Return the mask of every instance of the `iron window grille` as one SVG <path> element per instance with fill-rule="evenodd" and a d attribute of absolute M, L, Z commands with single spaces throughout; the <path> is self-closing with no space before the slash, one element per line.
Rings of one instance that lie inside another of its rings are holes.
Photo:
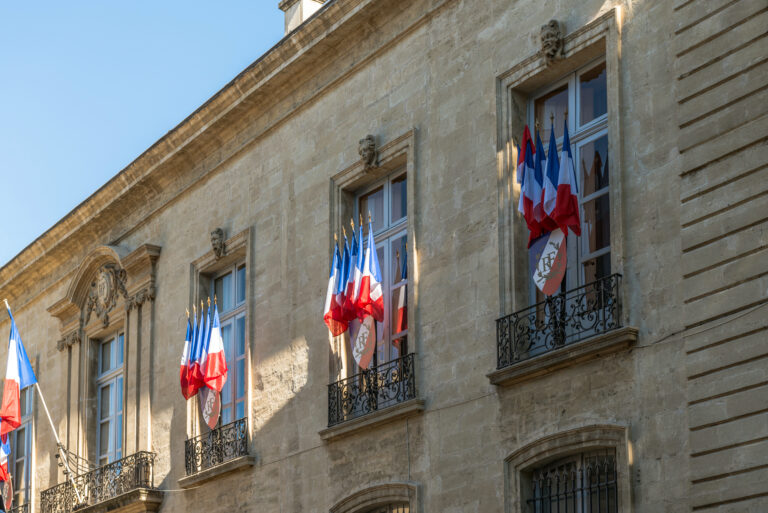
<path fill-rule="evenodd" d="M 13 507 L 8 510 L 8 513 L 29 513 L 29 504 L 23 504 Z"/>
<path fill-rule="evenodd" d="M 412 353 L 399 358 L 370 368 L 348 378 L 330 384 L 328 388 L 328 427 L 416 398 L 416 387 L 414 358 L 416 354 Z"/>
<path fill-rule="evenodd" d="M 83 502 L 78 502 L 77 494 L 71 482 L 68 481 L 41 492 L 40 513 L 68 513 L 104 502 L 108 500 L 137 489 L 154 489 L 154 482 L 153 469 L 155 454 L 149 452 L 141 451 L 77 476 L 73 480 Z"/>
<path fill-rule="evenodd" d="M 185 459 L 186 475 L 189 476 L 237 458 L 248 455 L 248 435 L 247 418 L 242 418 L 199 436 L 186 440 L 185 445 Z"/>
<path fill-rule="evenodd" d="M 532 478 L 531 498 L 527 500 L 528 507 L 527 511 L 531 513 L 618 513 L 618 500 L 617 475 L 615 455 L 611 454 L 599 455 L 580 455 L 555 465 L 548 465 L 546 468 L 534 471 Z"/>
<path fill-rule="evenodd" d="M 528 359 L 612 330 L 622 326 L 621 297 L 621 274 L 613 274 L 583 286 L 548 297 L 543 301 L 497 320 L 497 368 L 500 369 Z"/>

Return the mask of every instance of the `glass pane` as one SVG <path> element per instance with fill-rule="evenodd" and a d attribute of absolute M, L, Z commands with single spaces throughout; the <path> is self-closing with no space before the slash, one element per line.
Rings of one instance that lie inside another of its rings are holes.
<path fill-rule="evenodd" d="M 236 399 L 244 398 L 245 393 L 245 359 L 239 359 L 236 364 Z"/>
<path fill-rule="evenodd" d="M 225 353 L 225 357 L 228 363 L 228 366 L 231 366 L 231 364 L 234 360 L 232 333 L 233 329 L 233 325 L 231 321 L 221 326 L 222 333 L 223 345 Z"/>
<path fill-rule="evenodd" d="M 241 419 L 245 417 L 245 403 L 241 401 L 237 403 L 236 408 L 236 420 Z"/>
<path fill-rule="evenodd" d="M 580 169 L 582 192 L 583 198 L 608 186 L 609 182 L 608 141 L 607 134 L 595 140 L 582 145 L 579 150 Z"/>
<path fill-rule="evenodd" d="M 215 295 L 217 299 L 220 312 L 225 312 L 231 310 L 233 306 L 232 274 L 230 273 L 215 280 Z"/>
<path fill-rule="evenodd" d="M 116 366 L 120 366 L 123 364 L 124 356 L 124 335 L 120 334 L 117 338 L 117 347 L 116 362 Z"/>
<path fill-rule="evenodd" d="M 609 195 L 606 193 L 596 199 L 583 203 L 582 238 L 584 248 L 587 253 L 591 253 L 610 245 L 610 212 Z"/>
<path fill-rule="evenodd" d="M 112 340 L 102 343 L 101 348 L 101 367 L 100 371 L 103 373 L 111 369 L 112 367 L 111 359 L 112 355 Z"/>
<path fill-rule="evenodd" d="M 403 356 L 408 354 L 407 341 L 407 336 L 403 336 L 393 340 L 391 348 L 391 359 L 396 359 Z"/>
<path fill-rule="evenodd" d="M 26 427 L 21 427 L 16 430 L 15 451 L 15 458 L 18 459 L 24 458 L 26 451 L 26 440 L 25 436 L 26 432 Z"/>
<path fill-rule="evenodd" d="M 15 473 L 12 477 L 14 486 L 19 486 L 23 487 L 26 481 L 26 477 L 25 473 L 26 467 L 24 460 L 16 461 L 15 468 Z"/>
<path fill-rule="evenodd" d="M 123 408 L 123 379 L 121 375 L 116 381 L 116 411 L 121 412 Z"/>
<path fill-rule="evenodd" d="M 386 226 L 386 221 L 384 217 L 384 192 L 382 186 L 367 194 L 360 197 L 359 202 L 359 211 L 363 218 L 364 233 L 367 234 L 368 224 L 368 215 L 370 212 L 372 220 L 374 232 L 378 231 Z"/>
<path fill-rule="evenodd" d="M 109 458 L 106 456 L 99 459 L 99 466 L 103 466 L 109 463 Z"/>
<path fill-rule="evenodd" d="M 118 458 L 120 458 L 122 446 L 123 429 L 122 422 L 122 415 L 118 415 L 116 418 L 116 448 L 118 452 Z"/>
<path fill-rule="evenodd" d="M 542 136 L 542 140 L 548 140 L 548 134 L 550 133 L 551 117 L 554 113 L 554 125 L 556 137 L 559 139 L 563 135 L 563 131 L 565 115 L 568 105 L 568 84 L 565 84 L 560 87 L 535 100 L 535 119 L 539 124 Z M 532 134 L 534 138 L 536 134 Z"/>
<path fill-rule="evenodd" d="M 406 174 L 403 174 L 392 180 L 391 185 L 391 222 L 394 223 L 405 217 L 407 214 L 407 185 Z"/>
<path fill-rule="evenodd" d="M 392 327 L 392 335 L 395 336 L 399 333 L 407 329 L 407 286 L 404 285 L 393 289 L 392 294 L 391 317 Z"/>
<path fill-rule="evenodd" d="M 232 409 L 230 406 L 226 406 L 228 407 L 222 409 L 221 418 L 221 425 L 225 425 L 233 421 L 232 416 Z"/>
<path fill-rule="evenodd" d="M 591 283 L 596 281 L 611 274 L 610 252 L 593 259 L 589 260 L 584 263 L 584 269 L 585 283 Z"/>
<path fill-rule="evenodd" d="M 110 443 L 110 420 L 101 424 L 100 429 L 100 445 L 99 443 L 100 451 L 100 455 L 106 455 L 109 453 Z"/>
<path fill-rule="evenodd" d="M 236 352 L 235 356 L 240 356 L 245 354 L 245 318 L 246 317 L 242 316 L 236 319 Z"/>
<path fill-rule="evenodd" d="M 406 250 L 407 238 L 404 233 L 402 236 L 392 239 L 391 248 L 391 263 L 392 267 L 390 275 L 391 275 L 391 283 L 396 284 L 407 278 L 407 252 Z"/>
<path fill-rule="evenodd" d="M 246 283 L 246 269 L 244 265 L 237 268 L 237 274 L 236 278 L 237 286 L 236 303 L 239 304 L 243 303 L 245 301 Z"/>
<path fill-rule="evenodd" d="M 26 416 L 29 412 L 29 388 L 25 388 L 20 391 L 20 413 L 21 417 Z"/>
<path fill-rule="evenodd" d="M 583 125 L 598 117 L 606 114 L 607 110 L 606 79 L 606 67 L 604 62 L 591 70 L 584 73 L 579 77 L 580 83 L 580 124 Z"/>
<path fill-rule="evenodd" d="M 100 391 L 101 398 L 100 405 L 100 419 L 104 419 L 109 417 L 111 413 L 111 391 L 113 385 L 109 384 L 102 387 Z"/>

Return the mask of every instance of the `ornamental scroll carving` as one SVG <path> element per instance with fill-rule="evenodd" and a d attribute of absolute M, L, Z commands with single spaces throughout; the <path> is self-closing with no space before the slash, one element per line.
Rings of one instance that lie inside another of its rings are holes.
<path fill-rule="evenodd" d="M 378 166 L 378 151 L 376 145 L 375 137 L 369 134 L 364 138 L 359 141 L 358 152 L 361 158 L 365 170 L 368 171 Z"/>
<path fill-rule="evenodd" d="M 98 318 L 101 320 L 104 327 L 109 326 L 109 313 L 114 309 L 120 296 L 127 298 L 127 292 L 125 287 L 126 277 L 126 271 L 112 263 L 108 263 L 101 266 L 98 270 L 95 278 L 91 284 L 86 306 L 85 324 L 89 323 L 91 313 L 95 312 Z"/>
<path fill-rule="evenodd" d="M 541 26 L 540 32 L 541 48 L 541 52 L 548 66 L 557 60 L 562 59 L 564 55 L 564 48 L 562 28 L 558 21 L 553 19 L 546 24 Z"/>
<path fill-rule="evenodd" d="M 151 285 L 139 291 L 131 297 L 126 299 L 125 306 L 127 312 L 133 309 L 142 306 L 146 302 L 150 301 L 154 301 L 156 294 L 154 285 Z"/>
<path fill-rule="evenodd" d="M 80 343 L 81 340 L 79 330 L 68 334 L 62 339 L 57 342 L 57 351 L 63 351 L 75 345 Z"/>

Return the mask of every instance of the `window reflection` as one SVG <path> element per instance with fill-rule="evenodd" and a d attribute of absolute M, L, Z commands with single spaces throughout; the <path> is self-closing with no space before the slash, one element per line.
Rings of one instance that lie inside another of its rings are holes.
<path fill-rule="evenodd" d="M 583 189 L 582 194 L 586 197 L 604 188 L 608 187 L 609 183 L 608 140 L 607 135 L 585 144 L 581 147 L 579 153 L 581 176 L 581 181 Z"/>
<path fill-rule="evenodd" d="M 584 73 L 579 77 L 580 83 L 580 124 L 583 125 L 607 113 L 606 76 L 606 67 L 605 63 L 601 63 L 600 65 Z"/>
<path fill-rule="evenodd" d="M 535 118 L 540 127 L 541 133 L 549 133 L 550 127 L 552 120 L 551 116 L 554 115 L 554 125 L 556 138 L 562 138 L 563 132 L 565 113 L 568 107 L 568 84 L 564 85 L 542 96 L 535 101 Z"/>

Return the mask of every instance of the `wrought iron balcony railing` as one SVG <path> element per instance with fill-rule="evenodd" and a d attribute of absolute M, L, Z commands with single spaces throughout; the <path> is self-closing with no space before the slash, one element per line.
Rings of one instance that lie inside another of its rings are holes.
<path fill-rule="evenodd" d="M 371 368 L 351 377 L 330 384 L 328 390 L 328 427 L 332 426 L 402 402 L 416 398 L 416 387 L 414 361 L 414 353 L 402 357 Z"/>
<path fill-rule="evenodd" d="M 539 303 L 497 320 L 497 368 L 501 369 L 530 358 L 614 329 L 622 327 L 621 297 L 620 292 L 621 274 L 614 274 L 591 283 L 566 292 L 551 296 Z"/>
<path fill-rule="evenodd" d="M 185 459 L 186 475 L 189 476 L 242 456 L 248 456 L 248 432 L 247 419 L 243 418 L 191 439 L 185 441 Z"/>
<path fill-rule="evenodd" d="M 29 513 L 29 504 L 23 504 L 10 508 L 7 513 Z"/>
<path fill-rule="evenodd" d="M 72 483 L 68 481 L 41 492 L 40 513 L 67 513 L 95 505 L 137 489 L 154 489 L 153 469 L 155 454 L 142 451 L 103 466 L 74 478 L 74 484 L 83 502 L 79 502 Z"/>

